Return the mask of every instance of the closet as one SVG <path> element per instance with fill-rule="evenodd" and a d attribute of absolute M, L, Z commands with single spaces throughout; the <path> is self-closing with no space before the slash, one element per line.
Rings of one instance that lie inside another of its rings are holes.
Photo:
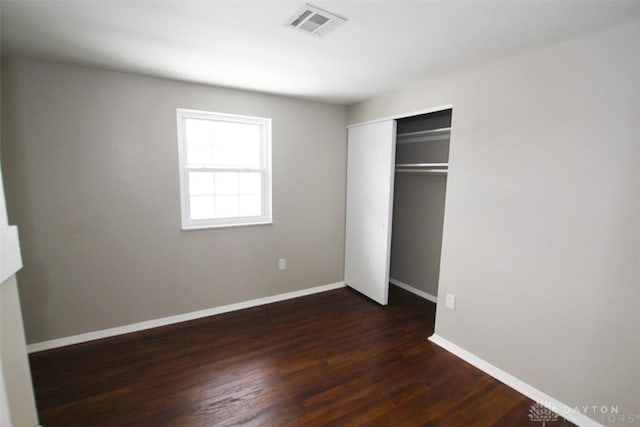
<path fill-rule="evenodd" d="M 443 225 L 445 196 L 447 179 L 451 122 L 451 109 L 397 120 L 396 146 L 390 267 L 390 282 L 436 302 L 437 296 Z"/>
<path fill-rule="evenodd" d="M 382 305 L 387 305 L 389 280 L 429 299 L 436 296 L 439 271 L 442 231 L 452 109 L 448 106 L 430 111 L 348 126 L 347 190 L 345 244 L 345 283 Z"/>

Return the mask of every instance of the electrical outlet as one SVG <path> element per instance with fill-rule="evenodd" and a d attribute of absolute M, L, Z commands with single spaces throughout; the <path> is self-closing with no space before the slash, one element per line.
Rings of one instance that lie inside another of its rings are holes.
<path fill-rule="evenodd" d="M 446 308 L 453 310 L 455 310 L 455 295 L 448 293 L 446 295 L 446 300 L 445 304 Z"/>
<path fill-rule="evenodd" d="M 278 267 L 281 271 L 286 269 L 286 259 L 284 258 L 280 258 L 278 261 Z"/>

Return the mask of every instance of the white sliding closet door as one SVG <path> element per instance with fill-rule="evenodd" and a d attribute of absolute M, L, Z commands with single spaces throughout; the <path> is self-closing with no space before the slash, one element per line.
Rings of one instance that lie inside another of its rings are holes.
<path fill-rule="evenodd" d="M 388 300 L 391 224 L 392 219 L 396 124 L 393 120 L 348 128 L 348 159 L 347 182 L 345 262 L 345 283 L 370 298 L 382 305 L 386 305 Z"/>

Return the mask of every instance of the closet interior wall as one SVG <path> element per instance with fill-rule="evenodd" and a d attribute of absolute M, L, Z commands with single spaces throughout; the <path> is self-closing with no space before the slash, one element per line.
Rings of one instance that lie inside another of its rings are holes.
<path fill-rule="evenodd" d="M 397 120 L 396 167 L 392 229 L 390 276 L 391 282 L 406 284 L 433 297 L 437 297 L 443 226 L 452 109 Z"/>

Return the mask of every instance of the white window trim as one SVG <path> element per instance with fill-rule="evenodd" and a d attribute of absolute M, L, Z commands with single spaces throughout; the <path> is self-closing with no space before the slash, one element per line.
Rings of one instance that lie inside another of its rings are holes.
<path fill-rule="evenodd" d="M 247 116 L 178 108 L 177 113 L 177 127 L 181 209 L 181 229 L 186 231 L 200 229 L 272 224 L 272 204 L 271 189 L 272 185 L 271 174 L 272 165 L 271 150 L 271 118 Z M 264 167 L 260 169 L 232 168 L 188 168 L 187 163 L 187 146 L 184 122 L 187 119 L 200 119 L 255 124 L 262 126 L 263 131 L 262 158 Z M 197 170 L 216 171 L 258 171 L 263 174 L 262 201 L 263 216 L 202 219 L 194 220 L 190 219 L 189 186 L 188 172 Z"/>

